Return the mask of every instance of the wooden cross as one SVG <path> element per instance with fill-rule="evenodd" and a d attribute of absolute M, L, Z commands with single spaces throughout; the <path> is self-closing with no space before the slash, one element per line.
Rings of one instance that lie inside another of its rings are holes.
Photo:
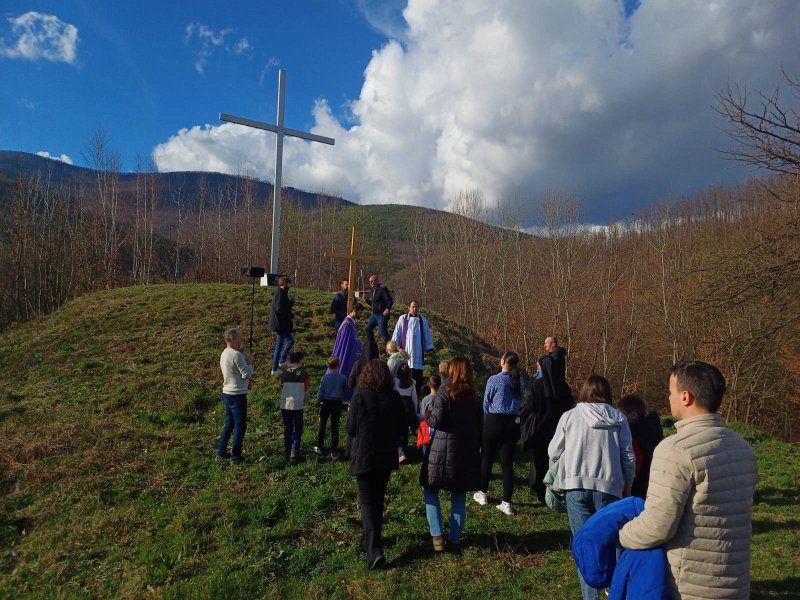
<path fill-rule="evenodd" d="M 353 286 L 355 273 L 355 261 L 359 260 L 367 262 L 371 262 L 378 261 L 381 257 L 365 255 L 356 255 L 356 241 L 357 239 L 355 226 L 353 226 L 351 236 L 351 248 L 349 254 L 340 253 L 329 251 L 324 252 L 324 257 L 345 259 L 349 260 L 348 283 L 348 291 L 347 310 L 348 314 L 352 310 L 354 298 Z"/>

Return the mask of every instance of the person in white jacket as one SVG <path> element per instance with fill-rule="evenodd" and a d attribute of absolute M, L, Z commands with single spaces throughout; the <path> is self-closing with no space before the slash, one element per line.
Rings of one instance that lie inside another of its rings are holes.
<path fill-rule="evenodd" d="M 408 312 L 399 318 L 394 329 L 392 340 L 396 342 L 399 348 L 408 353 L 408 361 L 412 376 L 416 384 L 416 391 L 419 396 L 423 382 L 424 354 L 434 349 L 433 341 L 429 324 L 427 318 L 419 313 L 419 303 L 415 300 L 411 300 L 408 305 Z"/>
<path fill-rule="evenodd" d="M 549 459 L 559 461 L 558 473 L 561 481 L 561 489 L 566 491 L 567 514 L 572 532 L 577 532 L 591 515 L 616 500 L 629 495 L 635 472 L 635 458 L 629 426 L 625 415 L 611 406 L 613 396 L 610 384 L 603 376 L 591 375 L 582 386 L 577 406 L 563 414 L 548 448 Z M 579 574 L 582 596 L 586 600 L 599 599 L 599 591 L 588 586 Z"/>
<path fill-rule="evenodd" d="M 650 482 L 644 511 L 620 529 L 619 540 L 624 548 L 640 550 L 663 546 L 669 563 L 668 578 L 672 597 L 688 600 L 709 599 L 746 599 L 750 597 L 750 559 L 752 507 L 758 472 L 756 457 L 750 445 L 737 433 L 727 428 L 718 412 L 726 387 L 724 377 L 717 367 L 701 361 L 685 361 L 673 366 L 669 382 L 669 400 L 672 415 L 676 418 L 676 433 L 666 438 L 656 447 L 650 473 Z"/>

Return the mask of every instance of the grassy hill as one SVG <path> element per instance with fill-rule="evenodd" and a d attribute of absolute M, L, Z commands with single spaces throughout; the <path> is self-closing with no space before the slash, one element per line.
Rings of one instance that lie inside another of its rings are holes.
<path fill-rule="evenodd" d="M 222 423 L 218 366 L 222 329 L 230 324 L 247 325 L 251 289 L 243 285 L 189 285 L 122 288 L 78 299 L 52 315 L 0 334 L 0 597 L 326 597 L 559 598 L 579 595 L 566 518 L 532 503 L 526 491 L 527 458 L 517 460 L 516 516 L 508 519 L 493 508 L 469 504 L 463 557 L 426 554 L 427 527 L 416 465 L 404 465 L 389 484 L 386 528 L 388 569 L 375 573 L 366 571 L 359 551 L 360 527 L 356 486 L 344 463 L 308 461 L 295 466 L 284 465 L 276 380 L 266 375 L 274 338 L 258 329 L 255 339 L 258 375 L 251 396 L 244 466 L 223 465 L 214 457 L 214 445 Z M 745 430 L 758 455 L 762 474 L 754 510 L 753 597 L 788 597 L 800 590 L 800 511 L 798 507 L 800 449 Z M 327 316 L 328 294 L 300 291 L 297 305 L 298 345 L 306 352 L 315 388 L 334 339 Z M 431 323 L 438 350 L 434 360 L 467 351 L 485 378 L 492 350 L 466 330 L 432 314 Z M 304 448 L 312 447 L 317 413 L 313 406 L 305 411 Z M 267 290 L 257 289 L 256 322 L 262 326 L 267 321 Z M 500 482 L 494 481 L 489 494 L 497 498 Z"/>

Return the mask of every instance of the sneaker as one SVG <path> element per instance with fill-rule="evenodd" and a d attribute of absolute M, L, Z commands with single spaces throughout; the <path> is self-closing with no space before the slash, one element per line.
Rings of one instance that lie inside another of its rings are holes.
<path fill-rule="evenodd" d="M 503 501 L 495 507 L 501 512 L 509 516 L 513 516 L 514 514 L 511 503 L 509 502 Z"/>
<path fill-rule="evenodd" d="M 229 453 L 217 453 L 216 455 L 218 459 L 223 460 L 228 460 L 231 458 L 231 454 Z"/>
<path fill-rule="evenodd" d="M 402 447 L 398 447 L 398 457 L 399 463 L 401 463 L 405 462 L 407 457 L 406 456 L 403 448 Z"/>
<path fill-rule="evenodd" d="M 334 461 L 339 461 L 341 458 L 341 454 L 338 452 L 335 451 L 331 453 L 330 458 Z"/>
<path fill-rule="evenodd" d="M 316 457 L 322 458 L 324 453 L 323 454 L 323 450 L 319 447 L 314 445 L 313 449 L 314 453 L 318 456 Z"/>
<path fill-rule="evenodd" d="M 484 506 L 488 504 L 488 495 L 486 492 L 478 491 L 473 494 L 473 500 L 479 504 Z"/>
<path fill-rule="evenodd" d="M 277 376 L 281 374 L 281 372 L 282 371 L 273 369 L 271 372 L 272 377 L 273 376 Z"/>

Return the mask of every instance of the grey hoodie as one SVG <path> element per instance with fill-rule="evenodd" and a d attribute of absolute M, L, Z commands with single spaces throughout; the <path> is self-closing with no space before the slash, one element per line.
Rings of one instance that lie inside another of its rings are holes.
<path fill-rule="evenodd" d="M 551 460 L 559 460 L 559 474 L 562 490 L 582 489 L 604 492 L 622 498 L 624 487 L 632 484 L 635 472 L 635 458 L 632 446 L 632 439 L 627 419 L 621 412 L 607 404 L 597 403 L 579 403 L 576 407 L 564 413 L 560 419 L 554 436 L 549 445 L 548 452 Z"/>

